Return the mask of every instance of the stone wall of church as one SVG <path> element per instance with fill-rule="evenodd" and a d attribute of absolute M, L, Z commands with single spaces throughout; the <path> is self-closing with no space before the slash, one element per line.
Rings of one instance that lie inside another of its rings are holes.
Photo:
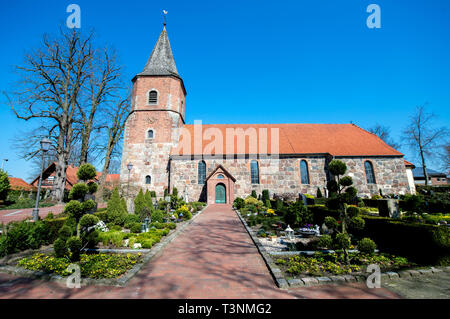
<path fill-rule="evenodd" d="M 259 194 L 265 189 L 269 189 L 271 197 L 274 193 L 306 193 L 316 196 L 317 187 L 321 188 L 323 195 L 326 182 L 325 157 L 310 157 L 280 158 L 278 164 L 274 160 L 264 159 L 259 159 L 260 179 L 260 184 L 251 184 L 249 159 L 204 159 L 207 166 L 207 177 L 219 163 L 231 174 L 236 178 L 235 189 L 235 196 L 246 197 L 254 190 Z M 359 190 L 359 196 L 369 197 L 375 194 L 379 194 L 379 189 L 382 189 L 384 195 L 389 193 L 404 194 L 410 192 L 405 168 L 402 158 L 389 158 L 383 157 L 371 158 L 374 168 L 376 184 L 367 184 L 364 169 L 364 162 L 368 158 L 356 157 L 350 158 L 338 158 L 347 164 L 348 169 L 346 175 L 353 177 L 354 185 Z M 198 160 L 174 159 L 171 164 L 171 187 L 176 187 L 180 194 L 188 194 L 190 200 L 197 200 L 201 198 L 202 192 L 206 192 L 204 185 L 198 185 Z M 308 185 L 301 184 L 300 163 L 303 159 L 307 161 L 310 181 Z"/>

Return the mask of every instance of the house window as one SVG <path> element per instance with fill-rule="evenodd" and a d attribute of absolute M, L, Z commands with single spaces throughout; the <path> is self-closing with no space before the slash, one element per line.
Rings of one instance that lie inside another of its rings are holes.
<path fill-rule="evenodd" d="M 198 184 L 205 184 L 206 176 L 206 164 L 203 160 L 199 162 L 198 167 Z"/>
<path fill-rule="evenodd" d="M 145 184 L 151 184 L 151 176 L 149 175 L 148 174 L 145 178 Z"/>
<path fill-rule="evenodd" d="M 147 134 L 147 138 L 152 139 L 154 138 L 154 131 L 152 130 L 148 130 Z"/>
<path fill-rule="evenodd" d="M 366 180 L 368 184 L 374 184 L 376 183 L 373 166 L 371 162 L 369 161 L 365 161 L 364 165 L 366 177 Z"/>
<path fill-rule="evenodd" d="M 251 183 L 254 184 L 259 184 L 259 171 L 258 162 L 255 160 L 254 159 L 251 163 Z"/>
<path fill-rule="evenodd" d="M 310 183 L 309 178 L 308 166 L 306 161 L 304 160 L 303 159 L 300 163 L 300 170 L 301 180 L 301 184 L 308 184 Z"/>
<path fill-rule="evenodd" d="M 153 105 L 159 104 L 158 103 L 158 92 L 155 90 L 153 90 L 149 92 L 148 97 L 148 104 Z"/>

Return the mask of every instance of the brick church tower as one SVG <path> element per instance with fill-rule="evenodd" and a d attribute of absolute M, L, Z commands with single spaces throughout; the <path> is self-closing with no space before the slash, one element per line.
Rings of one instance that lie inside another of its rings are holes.
<path fill-rule="evenodd" d="M 132 92 L 131 111 L 125 127 L 121 167 L 121 183 L 126 187 L 128 180 L 128 173 L 127 164 L 131 163 L 133 167 L 130 173 L 130 195 L 140 188 L 154 190 L 158 197 L 163 196 L 164 191 L 169 185 L 169 158 L 171 149 L 178 143 L 180 128 L 184 125 L 185 101 L 186 91 L 182 79 L 179 75 L 176 67 L 165 26 L 164 27 L 143 71 L 135 76 L 132 80 L 133 86 Z"/>

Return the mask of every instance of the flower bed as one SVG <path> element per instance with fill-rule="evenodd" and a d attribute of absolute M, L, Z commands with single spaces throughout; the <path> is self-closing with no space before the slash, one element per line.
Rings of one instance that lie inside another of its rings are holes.
<path fill-rule="evenodd" d="M 160 242 L 161 238 L 169 234 L 170 230 L 169 228 L 165 228 L 161 229 L 151 229 L 147 232 L 143 233 L 125 233 L 121 231 L 111 231 L 99 233 L 99 239 L 104 247 L 129 247 L 133 248 L 135 244 L 140 244 L 142 248 L 150 248 L 156 243 Z M 125 240 L 128 240 L 128 243 L 126 244 Z"/>
<path fill-rule="evenodd" d="M 79 262 L 76 262 L 80 267 L 82 277 L 98 279 L 103 278 L 117 278 L 132 268 L 136 263 L 140 262 L 141 254 L 82 254 Z M 67 258 L 57 258 L 51 255 L 46 255 L 42 253 L 39 253 L 22 259 L 18 262 L 18 266 L 34 271 L 42 271 L 63 276 L 68 276 L 70 273 L 66 270 L 71 263 Z"/>
<path fill-rule="evenodd" d="M 297 255 L 289 257 L 278 258 L 275 262 L 285 274 L 288 277 L 299 278 L 303 276 L 319 276 L 340 275 L 361 273 L 366 271 L 366 266 L 370 264 L 377 264 L 382 272 L 397 270 L 410 267 L 415 265 L 405 258 L 386 254 L 368 255 L 357 253 L 350 253 L 350 264 L 346 265 L 343 261 L 343 254 L 334 253 L 328 254 L 320 253 L 316 253 L 312 256 L 305 256 Z"/>

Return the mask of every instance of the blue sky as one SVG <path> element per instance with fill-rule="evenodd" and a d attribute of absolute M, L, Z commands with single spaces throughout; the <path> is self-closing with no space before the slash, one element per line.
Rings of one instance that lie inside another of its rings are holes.
<path fill-rule="evenodd" d="M 184 80 L 188 94 L 186 101 L 186 119 L 189 124 L 198 118 L 207 123 L 345 123 L 351 122 L 366 128 L 378 123 L 390 127 L 394 138 L 399 141 L 401 133 L 416 105 L 428 103 L 428 109 L 438 115 L 438 124 L 449 127 L 450 120 L 450 1 L 444 0 L 413 1 L 399 0 L 384 1 L 378 0 L 266 1 L 81 1 L 18 0 L 14 1 L 2 1 L 0 13 L 0 31 L 2 42 L 0 53 L 0 90 L 10 90 L 14 81 L 13 66 L 21 64 L 25 52 L 38 46 L 43 33 L 54 34 L 67 17 L 66 8 L 72 2 L 81 6 L 82 29 L 95 29 L 100 42 L 113 45 L 119 53 L 128 80 L 142 70 L 162 29 L 162 9 L 168 10 L 167 29 L 178 70 Z M 19 159 L 10 142 L 21 129 L 34 125 L 17 119 L 0 98 L 1 137 L 0 144 L 0 159 L 8 158 L 7 169 L 11 176 L 27 178 L 31 163 Z M 370 29 L 366 26 L 367 6 L 376 2 L 381 8 L 381 29 Z M 409 150 L 402 147 L 407 159 L 418 163 Z"/>

